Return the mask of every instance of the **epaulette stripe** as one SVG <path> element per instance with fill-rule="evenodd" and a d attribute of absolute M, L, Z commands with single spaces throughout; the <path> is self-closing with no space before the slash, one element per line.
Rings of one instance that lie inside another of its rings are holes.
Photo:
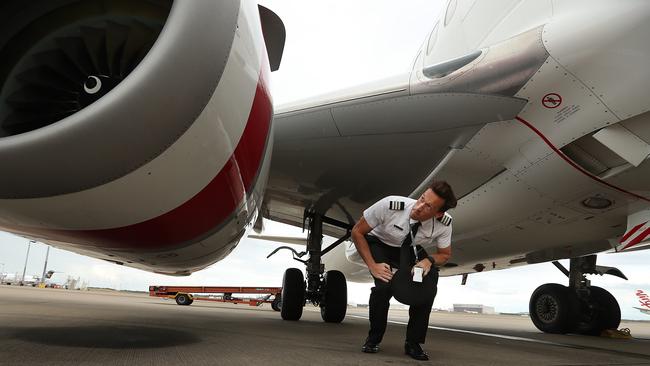
<path fill-rule="evenodd" d="M 452 216 L 447 213 L 445 213 L 443 217 L 439 220 L 443 225 L 447 226 L 451 225 L 451 224 L 453 220 Z"/>

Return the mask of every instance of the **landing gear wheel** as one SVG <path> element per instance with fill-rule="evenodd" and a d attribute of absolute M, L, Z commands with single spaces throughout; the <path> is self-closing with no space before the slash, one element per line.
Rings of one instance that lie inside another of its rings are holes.
<path fill-rule="evenodd" d="M 347 286 L 345 277 L 341 271 L 331 270 L 325 273 L 323 287 L 324 285 L 324 295 L 320 305 L 322 318 L 325 322 L 336 323 L 340 323 L 345 317 L 347 306 Z"/>
<path fill-rule="evenodd" d="M 618 329 L 621 319 L 621 314 L 619 305 L 615 298 L 607 291 L 600 287 L 592 286 L 589 288 L 590 294 L 584 305 L 585 320 L 581 321 L 577 328 L 576 333 L 587 335 L 592 335 L 596 336 L 600 335 L 603 330 L 612 329 Z"/>
<path fill-rule="evenodd" d="M 298 320 L 301 318 L 305 301 L 305 283 L 303 274 L 298 268 L 290 268 L 285 271 L 281 296 L 282 301 L 280 313 L 284 320 Z"/>
<path fill-rule="evenodd" d="M 531 319 L 536 327 L 540 330 L 547 333 L 565 334 L 574 330 L 576 326 L 576 316 L 578 309 L 578 301 L 576 295 L 567 287 L 557 284 L 545 284 L 538 287 L 532 294 L 529 305 L 529 311 Z"/>
<path fill-rule="evenodd" d="M 271 304 L 272 309 L 275 311 L 281 311 L 281 303 L 282 305 L 281 298 L 281 294 L 279 293 L 274 295 L 276 296 L 275 297 Z"/>
<path fill-rule="evenodd" d="M 177 304 L 180 305 L 189 305 L 193 302 L 189 295 L 185 294 L 178 294 L 175 298 Z"/>

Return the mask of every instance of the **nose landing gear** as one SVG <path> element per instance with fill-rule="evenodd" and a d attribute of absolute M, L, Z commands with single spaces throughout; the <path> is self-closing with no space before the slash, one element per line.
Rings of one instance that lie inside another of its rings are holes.
<path fill-rule="evenodd" d="M 305 252 L 298 252 L 288 247 L 281 247 L 272 252 L 267 258 L 274 254 L 281 249 L 286 249 L 292 251 L 294 259 L 306 265 L 306 282 L 302 272 L 297 268 L 290 268 L 285 271 L 283 282 L 283 288 L 281 296 L 281 315 L 284 320 L 299 320 L 302 315 L 304 305 L 308 302 L 320 307 L 322 319 L 326 322 L 339 323 L 345 318 L 347 307 L 347 286 L 344 274 L 336 269 L 325 272 L 321 257 L 351 237 L 352 225 L 309 211 L 305 211 L 305 219 L 308 229 L 307 247 Z M 322 250 L 322 228 L 324 223 L 347 230 L 345 235 L 326 248 Z M 306 260 L 300 259 L 307 254 L 310 254 Z"/>

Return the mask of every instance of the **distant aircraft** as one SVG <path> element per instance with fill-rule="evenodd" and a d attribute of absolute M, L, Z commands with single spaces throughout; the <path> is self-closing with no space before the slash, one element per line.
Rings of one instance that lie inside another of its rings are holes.
<path fill-rule="evenodd" d="M 10 285 L 21 284 L 21 286 L 35 286 L 40 280 L 39 276 L 33 275 L 25 275 L 25 277 L 21 282 L 21 277 L 17 274 L 9 273 L 0 275 L 1 280 L 0 283 L 3 284 Z"/>
<path fill-rule="evenodd" d="M 634 307 L 634 308 L 639 310 L 642 314 L 650 315 L 650 296 L 647 294 L 642 290 L 637 290 L 636 295 L 637 296 L 640 303 L 641 307 Z"/>

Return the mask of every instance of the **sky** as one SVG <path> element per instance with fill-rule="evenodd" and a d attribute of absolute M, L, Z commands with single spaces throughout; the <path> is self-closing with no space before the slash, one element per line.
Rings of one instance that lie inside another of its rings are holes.
<path fill-rule="evenodd" d="M 287 33 L 285 50 L 280 70 L 272 74 L 271 88 L 276 106 L 290 102 L 387 77 L 410 70 L 417 50 L 432 27 L 441 9 L 441 2 L 432 0 L 400 2 L 381 0 L 331 1 L 326 2 L 266 0 L 260 2 L 273 10 L 283 19 Z M 48 269 L 58 271 L 52 279 L 62 284 L 67 276 L 79 277 L 93 287 L 107 287 L 123 290 L 146 290 L 150 284 L 173 285 L 280 286 L 284 269 L 298 265 L 287 252 L 280 252 L 268 260 L 264 257 L 278 245 L 273 243 L 244 238 L 230 256 L 202 271 L 180 278 L 164 276 L 117 265 L 53 248 L 50 252 Z M 460 286 L 460 276 L 441 278 L 434 308 L 449 309 L 455 303 L 477 303 L 495 307 L 498 312 L 526 312 L 530 295 L 540 284 L 552 282 L 567 284 L 567 278 L 549 262 L 506 270 L 470 275 L 467 286 Z M 591 276 L 592 283 L 610 290 L 620 303 L 624 318 L 650 320 L 650 316 L 644 315 L 632 308 L 638 304 L 634 294 L 636 289 L 650 290 L 650 278 L 647 274 L 650 250 L 627 253 L 599 255 L 598 264 L 618 267 L 629 277 L 628 281 L 609 276 Z M 0 232 L 0 272 L 22 273 L 28 240 Z M 41 275 L 46 249 L 44 244 L 32 244 L 27 269 L 27 275 Z M 348 283 L 348 295 L 350 303 L 367 303 L 371 284 Z M 267 223 L 268 235 L 300 235 L 300 230 L 278 224 Z"/>

